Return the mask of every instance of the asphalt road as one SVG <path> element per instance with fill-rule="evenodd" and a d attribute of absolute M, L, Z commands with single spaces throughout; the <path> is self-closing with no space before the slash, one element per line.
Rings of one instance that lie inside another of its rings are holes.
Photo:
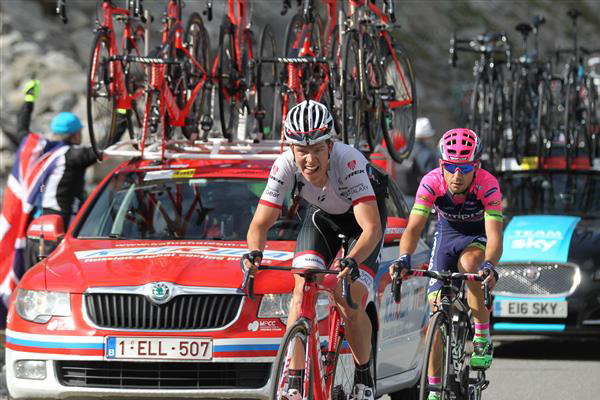
<path fill-rule="evenodd" d="M 483 400 L 600 400 L 600 337 L 591 339 L 576 338 L 551 339 L 539 337 L 523 338 L 495 337 L 495 356 L 494 363 L 487 374 L 490 384 L 483 394 Z M 6 400 L 3 370 L 0 374 L 0 400 Z M 380 400 L 390 400 L 387 395 Z"/>

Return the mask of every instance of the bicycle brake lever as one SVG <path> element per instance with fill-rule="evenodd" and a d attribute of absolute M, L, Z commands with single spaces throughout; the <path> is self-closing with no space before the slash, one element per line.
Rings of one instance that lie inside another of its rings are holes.
<path fill-rule="evenodd" d="M 490 294 L 489 283 L 484 281 L 484 304 L 486 308 L 489 311 L 491 311 L 492 305 L 491 295 Z M 490 269 L 486 269 L 483 274 L 484 278 L 487 278 L 491 273 Z"/>
<path fill-rule="evenodd" d="M 250 274 L 250 270 L 248 269 L 244 269 L 243 281 L 241 286 L 240 289 L 245 292 L 247 293 L 248 297 L 252 300 L 254 300 L 253 288 L 254 276 Z"/>
<path fill-rule="evenodd" d="M 58 0 L 57 3 L 56 9 L 56 13 L 59 15 L 61 19 L 64 24 L 67 24 L 68 20 L 67 14 L 66 13 L 66 9 L 65 0 Z"/>
<path fill-rule="evenodd" d="M 399 271 L 396 269 L 393 275 L 392 280 L 392 286 L 391 288 L 393 296 L 395 303 L 400 303 L 401 297 L 401 289 L 402 279 L 400 278 Z"/>

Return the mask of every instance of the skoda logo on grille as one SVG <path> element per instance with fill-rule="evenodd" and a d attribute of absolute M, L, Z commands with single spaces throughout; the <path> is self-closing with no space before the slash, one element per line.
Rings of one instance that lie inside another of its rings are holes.
<path fill-rule="evenodd" d="M 527 279 L 531 282 L 535 282 L 539 279 L 541 274 L 538 268 L 532 267 L 530 267 L 525 270 L 524 274 Z"/>
<path fill-rule="evenodd" d="M 150 292 L 150 298 L 154 303 L 159 304 L 163 304 L 167 302 L 171 299 L 172 295 L 171 285 L 164 282 L 159 282 L 152 284 Z"/>

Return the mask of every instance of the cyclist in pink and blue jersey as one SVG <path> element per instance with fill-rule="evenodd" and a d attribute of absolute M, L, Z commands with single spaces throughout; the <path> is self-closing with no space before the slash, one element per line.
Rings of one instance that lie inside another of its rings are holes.
<path fill-rule="evenodd" d="M 492 290 L 498 277 L 494 267 L 502 255 L 502 215 L 501 192 L 496 177 L 480 167 L 482 145 L 476 133 L 468 129 L 459 128 L 450 130 L 443 135 L 438 144 L 440 156 L 439 167 L 429 172 L 421 180 L 407 226 L 399 245 L 400 257 L 390 268 L 390 276 L 396 268 L 407 269 L 411 267 L 410 255 L 414 252 L 419 238 L 433 207 L 438 215 L 429 269 L 439 271 L 456 268 L 461 272 L 483 274 L 486 268 L 492 272 L 486 280 Z M 474 352 L 471 359 L 471 368 L 486 369 L 491 365 L 493 349 L 489 332 L 489 312 L 484 305 L 483 282 L 468 281 L 468 303 L 471 308 L 475 324 Z M 432 279 L 429 284 L 428 295 L 430 306 L 433 310 L 440 293 L 441 283 Z M 428 367 L 428 381 L 433 385 L 440 382 L 440 366 L 432 361 Z M 427 400 L 439 400 L 440 393 L 431 391 Z M 434 352 L 442 350 L 434 347 Z M 431 361 L 440 359 L 434 356 Z"/>

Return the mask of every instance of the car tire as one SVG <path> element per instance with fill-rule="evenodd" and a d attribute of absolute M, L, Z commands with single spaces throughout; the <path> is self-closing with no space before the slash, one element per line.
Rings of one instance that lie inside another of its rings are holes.
<path fill-rule="evenodd" d="M 412 387 L 405 389 L 392 393 L 389 394 L 391 400 L 418 400 L 419 393 L 418 390 L 418 382 L 416 382 Z"/>

